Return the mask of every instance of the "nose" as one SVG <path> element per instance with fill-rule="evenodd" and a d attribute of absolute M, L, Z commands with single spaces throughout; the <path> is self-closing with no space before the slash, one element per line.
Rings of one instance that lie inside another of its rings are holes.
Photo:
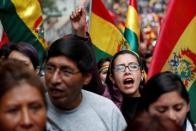
<path fill-rule="evenodd" d="M 128 66 L 126 66 L 125 69 L 125 73 L 131 73 L 131 72 Z"/>
<path fill-rule="evenodd" d="M 33 126 L 33 122 L 31 116 L 31 115 L 27 108 L 26 108 L 22 110 L 21 119 L 21 127 L 25 129 L 28 129 L 32 127 Z"/>
<path fill-rule="evenodd" d="M 167 116 L 168 118 L 176 122 L 177 122 L 177 119 L 175 111 L 171 110 L 169 110 Z"/>
<path fill-rule="evenodd" d="M 56 84 L 60 82 L 61 80 L 59 72 L 59 69 L 57 69 L 53 74 L 51 80 L 52 84 Z"/>

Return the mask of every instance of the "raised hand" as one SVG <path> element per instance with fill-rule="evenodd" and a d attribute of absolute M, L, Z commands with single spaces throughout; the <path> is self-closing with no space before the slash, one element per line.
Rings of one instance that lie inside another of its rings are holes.
<path fill-rule="evenodd" d="M 83 7 L 79 7 L 77 8 L 71 13 L 70 18 L 71 23 L 72 27 L 73 30 L 76 35 L 83 37 L 85 37 L 86 31 L 85 29 L 87 21 L 86 23 L 86 13 L 84 8 Z"/>

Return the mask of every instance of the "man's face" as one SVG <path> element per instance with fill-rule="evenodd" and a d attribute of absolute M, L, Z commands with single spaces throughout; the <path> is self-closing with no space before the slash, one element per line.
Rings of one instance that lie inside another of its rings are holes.
<path fill-rule="evenodd" d="M 64 56 L 55 56 L 57 57 L 52 57 L 47 61 L 45 71 L 45 78 L 46 84 L 48 88 L 48 93 L 51 101 L 56 107 L 69 110 L 74 108 L 78 106 L 80 104 L 81 100 L 81 89 L 84 84 L 88 84 L 87 79 L 88 76 L 82 74 L 78 68 L 77 67 L 76 63 L 70 59 Z"/>

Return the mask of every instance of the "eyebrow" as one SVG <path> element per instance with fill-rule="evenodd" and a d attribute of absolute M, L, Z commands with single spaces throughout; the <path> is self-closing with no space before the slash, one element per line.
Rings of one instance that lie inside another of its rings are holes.
<path fill-rule="evenodd" d="M 131 64 L 135 64 L 139 65 L 139 63 L 137 62 L 129 62 L 128 65 Z M 126 64 L 125 63 L 121 63 L 121 64 L 114 65 L 117 66 L 121 65 L 126 66 Z"/>

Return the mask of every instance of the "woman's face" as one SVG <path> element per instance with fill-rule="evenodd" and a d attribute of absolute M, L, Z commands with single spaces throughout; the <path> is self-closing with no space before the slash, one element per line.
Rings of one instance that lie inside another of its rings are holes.
<path fill-rule="evenodd" d="M 26 83 L 23 83 L 19 85 L 16 85 L 20 87 L 15 87 L 10 90 L 3 95 L 0 100 L 0 128 L 1 130 L 10 131 L 24 131 L 22 130 L 29 131 L 43 131 L 46 123 L 46 109 L 43 98 L 40 93 L 39 90 Z"/>
<path fill-rule="evenodd" d="M 159 97 L 157 101 L 156 101 L 150 105 L 148 110 L 151 115 L 154 115 L 162 117 L 166 117 L 172 120 L 173 120 L 180 125 L 184 125 L 183 124 L 186 118 L 188 111 L 189 113 L 189 108 L 190 108 L 188 103 L 180 96 L 178 92 L 174 91 L 163 94 Z"/>
<path fill-rule="evenodd" d="M 9 54 L 8 58 L 19 60 L 25 63 L 26 66 L 27 64 L 27 66 L 30 70 L 34 70 L 33 64 L 32 63 L 29 57 L 28 57 L 21 53 L 17 51 L 13 51 Z"/>
<path fill-rule="evenodd" d="M 110 62 L 108 61 L 107 61 L 103 63 L 101 68 L 99 72 L 99 75 L 102 82 L 105 83 L 105 78 L 106 80 L 107 73 L 109 66 Z"/>
<path fill-rule="evenodd" d="M 133 97 L 137 97 L 140 96 L 139 89 L 139 87 L 141 79 L 143 79 L 143 74 L 141 70 L 138 62 L 136 57 L 134 55 L 130 54 L 126 53 L 128 54 L 122 54 L 117 57 L 114 62 L 114 66 L 112 79 L 113 83 L 117 86 L 122 93 Z M 125 68 L 125 70 L 122 69 Z"/>

